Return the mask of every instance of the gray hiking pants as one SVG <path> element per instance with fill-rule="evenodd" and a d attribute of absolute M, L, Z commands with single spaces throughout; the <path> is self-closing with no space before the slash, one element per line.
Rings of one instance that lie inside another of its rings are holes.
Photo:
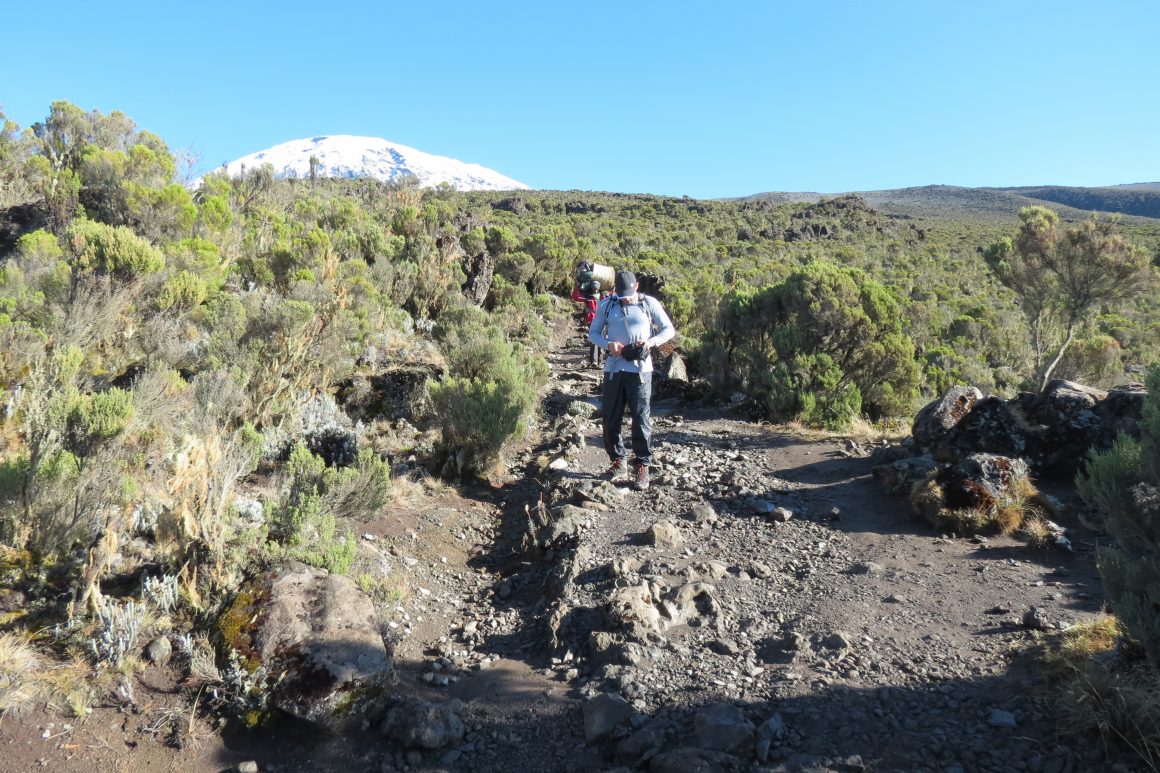
<path fill-rule="evenodd" d="M 631 433 L 633 455 L 636 462 L 648 466 L 651 462 L 651 372 L 641 373 L 621 371 L 604 374 L 601 406 L 603 427 L 603 443 L 611 461 L 628 457 L 622 436 L 623 416 L 627 405 L 631 405 L 633 414 Z"/>

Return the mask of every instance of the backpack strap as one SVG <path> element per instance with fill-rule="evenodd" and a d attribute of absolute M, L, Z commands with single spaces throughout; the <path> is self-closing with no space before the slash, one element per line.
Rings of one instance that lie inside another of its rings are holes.
<path fill-rule="evenodd" d="M 650 338 L 657 333 L 659 329 L 656 323 L 651 306 L 652 298 L 649 296 L 642 293 L 639 293 L 641 297 L 641 304 L 644 309 L 649 321 L 650 333 Z"/>
<path fill-rule="evenodd" d="M 607 326 L 608 321 L 609 309 L 615 297 L 614 295 L 609 295 L 601 300 L 598 305 L 597 313 L 602 315 L 602 321 L 600 331 L 604 332 Z"/>

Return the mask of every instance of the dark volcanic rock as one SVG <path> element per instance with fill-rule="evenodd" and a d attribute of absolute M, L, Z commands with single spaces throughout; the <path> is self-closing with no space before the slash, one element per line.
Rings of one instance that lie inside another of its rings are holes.
<path fill-rule="evenodd" d="M 921 448 L 929 448 L 940 440 L 968 414 L 977 402 L 983 398 L 982 392 L 972 386 L 953 386 L 942 397 L 928 404 L 917 414 L 912 427 L 912 435 L 916 444 Z"/>
<path fill-rule="evenodd" d="M 936 481 L 942 489 L 947 506 L 957 509 L 988 508 L 994 505 L 999 497 L 1010 488 L 1012 484 L 1027 477 L 1028 471 L 1027 465 L 1022 459 L 1005 457 L 992 454 L 979 453 L 971 455 L 957 464 L 944 470 L 936 477 Z"/>
<path fill-rule="evenodd" d="M 998 397 L 988 397 L 976 403 L 969 413 L 958 422 L 950 432 L 934 443 L 933 454 L 936 460 L 953 463 L 977 452 L 1013 457 L 1023 457 L 1027 451 L 1027 432 L 1024 422 Z"/>

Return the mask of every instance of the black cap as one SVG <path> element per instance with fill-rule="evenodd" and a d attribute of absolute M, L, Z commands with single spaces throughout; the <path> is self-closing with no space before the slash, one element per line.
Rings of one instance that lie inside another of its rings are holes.
<path fill-rule="evenodd" d="M 636 295 L 637 280 L 633 272 L 629 271 L 621 271 L 616 273 L 615 282 L 615 289 L 616 295 L 620 298 L 630 298 Z"/>

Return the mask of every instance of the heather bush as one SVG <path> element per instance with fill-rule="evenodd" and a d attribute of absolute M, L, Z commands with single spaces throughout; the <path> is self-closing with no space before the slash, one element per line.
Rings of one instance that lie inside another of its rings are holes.
<path fill-rule="evenodd" d="M 315 493 L 300 492 L 286 502 L 274 507 L 271 513 L 271 535 L 275 540 L 268 546 L 272 557 L 292 559 L 339 574 L 346 574 L 353 562 L 357 548 L 353 533 L 348 529 L 342 537 L 336 537 L 337 525 L 335 515 L 324 508 L 322 497 Z"/>
<path fill-rule="evenodd" d="M 441 381 L 428 383 L 433 410 L 442 432 L 441 452 L 445 460 L 444 473 L 457 477 L 468 472 L 481 474 L 501 456 L 503 449 L 514 440 L 522 436 L 534 409 L 539 390 L 546 383 L 548 372 L 546 361 L 510 340 L 503 330 L 488 322 L 487 314 L 477 309 L 463 307 L 445 317 L 435 331 L 448 363 L 448 373 Z"/>
<path fill-rule="evenodd" d="M 902 312 L 898 300 L 888 289 L 856 269 L 816 261 L 791 273 L 783 282 L 757 290 L 737 290 L 725 298 L 719 318 L 723 346 L 730 355 L 729 365 L 746 389 L 780 419 L 798 419 L 817 426 L 844 427 L 863 408 L 874 418 L 907 413 L 917 398 L 921 374 L 913 341 L 902 332 Z"/>
<path fill-rule="evenodd" d="M 354 559 L 357 546 L 352 532 L 348 529 L 343 536 L 337 537 L 338 518 L 371 517 L 390 500 L 390 469 L 371 449 L 361 449 L 354 464 L 345 468 L 328 467 L 321 457 L 310 452 L 305 446 L 298 444 L 292 450 L 283 471 L 285 494 L 281 502 L 272 507 L 270 552 L 273 556 L 291 558 L 340 574 L 346 574 Z"/>
<path fill-rule="evenodd" d="M 787 361 L 779 361 L 772 368 L 762 390 L 766 393 L 766 406 L 771 416 L 785 419 L 798 420 L 808 425 L 833 430 L 845 429 L 861 413 L 862 399 L 857 385 L 848 382 L 843 383 L 842 373 L 829 356 L 823 353 L 808 355 L 798 353 Z"/>
<path fill-rule="evenodd" d="M 1093 455 L 1086 468 L 1077 476 L 1077 487 L 1087 503 L 1097 511 L 1098 522 L 1115 539 L 1115 545 L 1101 551 L 1097 563 L 1109 600 L 1126 633 L 1143 647 L 1155 664 L 1160 665 L 1160 621 L 1155 610 L 1160 604 L 1160 366 L 1152 366 L 1147 377 L 1148 395 L 1144 402 L 1139 444 L 1122 437 L 1110 451 Z"/>
<path fill-rule="evenodd" d="M 76 219 L 63 238 L 72 252 L 72 261 L 79 270 L 100 272 L 113 275 L 122 279 L 130 279 L 158 272 L 164 267 L 164 257 L 155 247 L 128 228 L 108 225 L 94 221 Z"/>

